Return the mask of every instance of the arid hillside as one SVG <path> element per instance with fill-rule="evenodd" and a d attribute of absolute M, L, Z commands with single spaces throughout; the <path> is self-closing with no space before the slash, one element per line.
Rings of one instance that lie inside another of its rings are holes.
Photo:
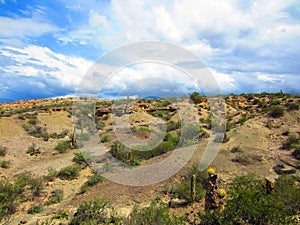
<path fill-rule="evenodd" d="M 232 188 L 231 182 L 237 177 L 244 175 L 253 175 L 259 179 L 265 179 L 270 182 L 273 190 L 281 176 L 291 176 L 296 181 L 290 185 L 298 188 L 295 195 L 299 195 L 300 167 L 300 96 L 281 93 L 272 94 L 268 93 L 233 95 L 223 96 L 226 124 L 216 124 L 224 127 L 226 131 L 221 140 L 212 140 L 222 144 L 219 151 L 208 170 L 199 171 L 198 166 L 212 134 L 213 118 L 212 106 L 207 98 L 194 93 L 189 98 L 143 99 L 134 100 L 128 99 L 114 101 L 94 99 L 49 99 L 24 101 L 0 104 L 0 174 L 1 178 L 0 209 L 0 223 L 7 224 L 83 224 L 79 218 L 81 211 L 88 211 L 83 206 L 89 200 L 101 199 L 103 205 L 101 213 L 97 210 L 93 213 L 104 219 L 88 224 L 144 224 L 130 220 L 139 210 L 153 207 L 153 202 L 166 204 L 168 209 L 167 213 L 177 219 L 164 224 L 209 224 L 200 215 L 208 206 L 210 176 L 217 175 L 216 188 L 219 194 L 216 203 L 221 210 L 226 199 L 226 192 Z M 177 150 L 185 154 L 195 148 L 191 157 L 176 174 L 162 181 L 144 186 L 131 186 L 114 182 L 102 176 L 101 172 L 108 172 L 113 169 L 112 162 L 117 161 L 133 167 L 141 167 L 164 162 Z M 87 143 L 91 140 L 95 143 L 102 143 L 104 151 L 99 157 Z M 299 197 L 292 210 L 299 212 Z M 254 224 L 243 221 L 237 224 Z M 140 143 L 146 151 L 140 151 Z M 216 201 L 212 192 L 212 202 Z M 86 102 L 80 106 L 77 102 Z M 85 214 L 83 218 L 91 218 Z"/>

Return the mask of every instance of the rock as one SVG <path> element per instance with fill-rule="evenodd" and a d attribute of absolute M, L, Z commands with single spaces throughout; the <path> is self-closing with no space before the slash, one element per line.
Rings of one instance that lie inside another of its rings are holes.
<path fill-rule="evenodd" d="M 187 205 L 188 203 L 188 201 L 184 199 L 174 198 L 175 199 L 171 199 L 169 202 L 169 207 L 174 208 L 182 207 Z"/>

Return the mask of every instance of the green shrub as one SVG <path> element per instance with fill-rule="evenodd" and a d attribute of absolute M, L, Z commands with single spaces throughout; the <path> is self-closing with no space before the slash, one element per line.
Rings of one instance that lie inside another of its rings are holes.
<path fill-rule="evenodd" d="M 175 197 L 179 197 L 178 198 L 187 200 L 188 202 L 192 202 L 191 195 L 191 181 L 187 179 L 185 179 L 174 186 L 173 192 L 175 195 Z M 199 201 L 204 197 L 205 191 L 201 183 L 197 182 L 196 185 L 196 196 L 195 201 Z"/>
<path fill-rule="evenodd" d="M 87 162 L 85 157 L 83 153 L 81 152 L 77 152 L 79 153 L 74 153 L 74 157 L 73 157 L 72 161 L 77 164 L 83 166 L 81 167 L 85 167 L 87 166 Z"/>
<path fill-rule="evenodd" d="M 111 224 L 109 223 L 118 224 L 117 219 L 113 217 L 111 218 L 107 218 L 105 210 L 108 206 L 108 202 L 103 200 L 97 199 L 93 201 L 87 201 L 81 204 L 74 215 L 70 223 L 70 225 L 86 224 L 96 225 L 97 224 Z"/>
<path fill-rule="evenodd" d="M 101 139 L 101 142 L 106 143 L 104 142 L 109 142 L 110 140 L 109 136 L 107 135 L 103 135 L 105 136 L 101 137 L 100 141 Z"/>
<path fill-rule="evenodd" d="M 200 214 L 201 224 L 204 225 L 216 225 L 247 224 L 272 224 L 277 225 L 286 224 L 284 225 L 292 224 L 296 224 L 294 220 L 290 217 L 296 214 L 299 209 L 299 204 L 300 189 L 294 185 L 289 181 L 278 181 L 275 185 L 275 189 L 271 194 L 267 194 L 264 186 L 265 180 L 251 176 L 242 176 L 234 179 L 234 180 L 230 186 L 229 197 L 225 205 L 225 209 L 221 211 L 216 210 L 212 212 L 208 212 Z"/>
<path fill-rule="evenodd" d="M 66 141 L 62 141 L 58 142 L 58 143 L 55 147 L 54 149 L 60 153 L 64 153 L 72 147 L 71 144 L 70 140 L 64 140 Z"/>
<path fill-rule="evenodd" d="M 51 167 L 47 169 L 48 171 L 48 175 L 46 177 L 47 180 L 50 181 L 54 181 L 55 179 L 58 175 L 58 171 L 57 171 L 53 168 Z"/>
<path fill-rule="evenodd" d="M 34 143 L 32 145 L 27 148 L 26 154 L 30 154 L 30 156 L 34 156 L 32 155 L 38 156 L 36 155 L 41 154 L 41 151 L 39 147 Z"/>
<path fill-rule="evenodd" d="M 11 163 L 11 161 L 7 160 L 4 160 L 0 161 L 0 167 L 6 169 L 10 167 Z"/>
<path fill-rule="evenodd" d="M 239 152 L 240 153 L 244 152 L 242 148 L 240 146 L 236 146 L 232 148 L 230 152 L 234 153 Z"/>
<path fill-rule="evenodd" d="M 299 103 L 293 102 L 289 102 L 285 105 L 287 108 L 287 110 L 291 111 L 292 110 L 298 110 L 299 108 Z"/>
<path fill-rule="evenodd" d="M 91 176 L 86 183 L 88 186 L 93 186 L 103 181 L 103 177 L 101 175 L 95 174 Z"/>
<path fill-rule="evenodd" d="M 52 191 L 49 198 L 47 203 L 46 204 L 48 205 L 60 203 L 63 199 L 64 194 L 63 190 L 59 189 L 55 189 L 57 190 Z"/>
<path fill-rule="evenodd" d="M 58 173 L 58 177 L 61 179 L 66 180 L 71 180 L 76 179 L 79 175 L 79 173 L 81 169 L 78 165 L 72 165 L 61 169 Z"/>
<path fill-rule="evenodd" d="M 156 224 L 167 225 L 182 225 L 186 224 L 184 219 L 170 215 L 168 207 L 164 204 L 161 204 L 153 203 L 148 207 L 141 209 L 135 208 L 131 214 L 129 218 L 127 218 L 124 222 L 125 225 L 152 225 Z"/>
<path fill-rule="evenodd" d="M 27 211 L 28 214 L 34 214 L 41 213 L 43 211 L 43 207 L 40 205 L 31 205 L 29 209 Z"/>
<path fill-rule="evenodd" d="M 67 220 L 68 218 L 68 212 L 64 210 L 59 210 L 53 217 L 53 219 L 62 220 Z"/>
<path fill-rule="evenodd" d="M 30 189 L 32 192 L 33 197 L 40 196 L 41 191 L 44 189 L 44 180 L 41 178 L 31 178 L 29 181 Z"/>
<path fill-rule="evenodd" d="M 284 108 L 280 106 L 276 105 L 274 106 L 273 106 L 270 108 L 269 115 L 274 118 L 276 118 L 280 117 L 284 115 Z"/>
<path fill-rule="evenodd" d="M 7 153 L 8 148 L 4 146 L 0 146 L 0 156 L 4 157 Z"/>
<path fill-rule="evenodd" d="M 103 181 L 103 177 L 101 175 L 96 174 L 92 175 L 91 177 L 89 177 L 88 181 L 85 182 L 82 186 L 80 190 L 79 194 L 82 194 L 86 192 L 89 188 L 90 187 L 95 185 Z"/>

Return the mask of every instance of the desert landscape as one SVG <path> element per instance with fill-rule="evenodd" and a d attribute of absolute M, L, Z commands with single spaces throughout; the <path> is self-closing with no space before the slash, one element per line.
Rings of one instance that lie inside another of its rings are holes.
<path fill-rule="evenodd" d="M 212 110 L 207 98 L 195 92 L 188 97 L 175 98 L 129 99 L 112 100 L 98 99 L 80 99 L 89 103 L 80 109 L 76 104 L 77 98 L 62 98 L 18 101 L 0 104 L 0 218 L 1 224 L 299 224 L 300 200 L 300 125 L 300 95 L 283 93 L 235 94 L 221 96 L 226 110 L 226 127 L 225 134 L 219 142 L 221 147 L 215 159 L 203 170 L 199 170 L 199 163 L 212 134 Z M 162 162 L 176 151 L 188 151 L 194 149 L 193 155 L 177 173 L 162 181 L 146 185 L 126 185 L 115 182 L 101 175 L 113 168 L 110 160 L 116 160 L 127 166 L 140 167 Z M 126 136 L 128 132 L 138 140 L 145 141 L 160 135 L 156 121 L 163 121 L 165 129 L 160 142 L 154 146 L 148 144 L 147 151 L 138 151 L 135 146 L 122 142 L 122 135 Z M 98 159 L 85 150 L 85 142 L 96 136 L 97 141 L 108 150 Z M 184 105 L 188 105 L 186 113 L 189 121 L 183 120 L 179 112 Z M 128 123 L 129 131 L 120 125 L 125 117 Z"/>

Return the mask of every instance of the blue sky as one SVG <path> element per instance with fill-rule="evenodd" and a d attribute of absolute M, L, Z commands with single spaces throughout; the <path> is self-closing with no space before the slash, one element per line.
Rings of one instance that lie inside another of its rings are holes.
<path fill-rule="evenodd" d="M 164 41 L 175 44 L 187 49 L 202 59 L 211 70 L 223 93 L 260 92 L 264 91 L 275 92 L 281 91 L 299 93 L 300 87 L 300 43 L 300 2 L 296 0 L 277 1 L 271 0 L 254 1 L 250 0 L 230 0 L 214 1 L 198 0 L 180 1 L 130 0 L 126 1 L 118 0 L 107 1 L 81 0 L 60 0 L 42 1 L 0 0 L 0 102 L 24 99 L 74 95 L 82 77 L 94 62 L 105 53 L 124 45 L 139 41 L 151 40 Z M 148 79 L 143 80 L 148 73 L 161 78 L 166 77 L 166 73 L 172 73 L 173 69 L 147 64 L 124 69 L 120 73 L 121 79 L 116 77 L 104 90 L 103 96 L 109 97 L 117 95 L 122 91 L 127 90 L 131 83 L 136 88 L 140 90 L 137 86 L 144 87 Z M 188 79 L 172 79 L 174 86 L 178 85 L 183 92 L 188 92 L 194 89 Z M 161 80 L 157 79 L 158 85 L 152 84 L 153 96 L 160 96 L 160 90 L 164 89 Z"/>

